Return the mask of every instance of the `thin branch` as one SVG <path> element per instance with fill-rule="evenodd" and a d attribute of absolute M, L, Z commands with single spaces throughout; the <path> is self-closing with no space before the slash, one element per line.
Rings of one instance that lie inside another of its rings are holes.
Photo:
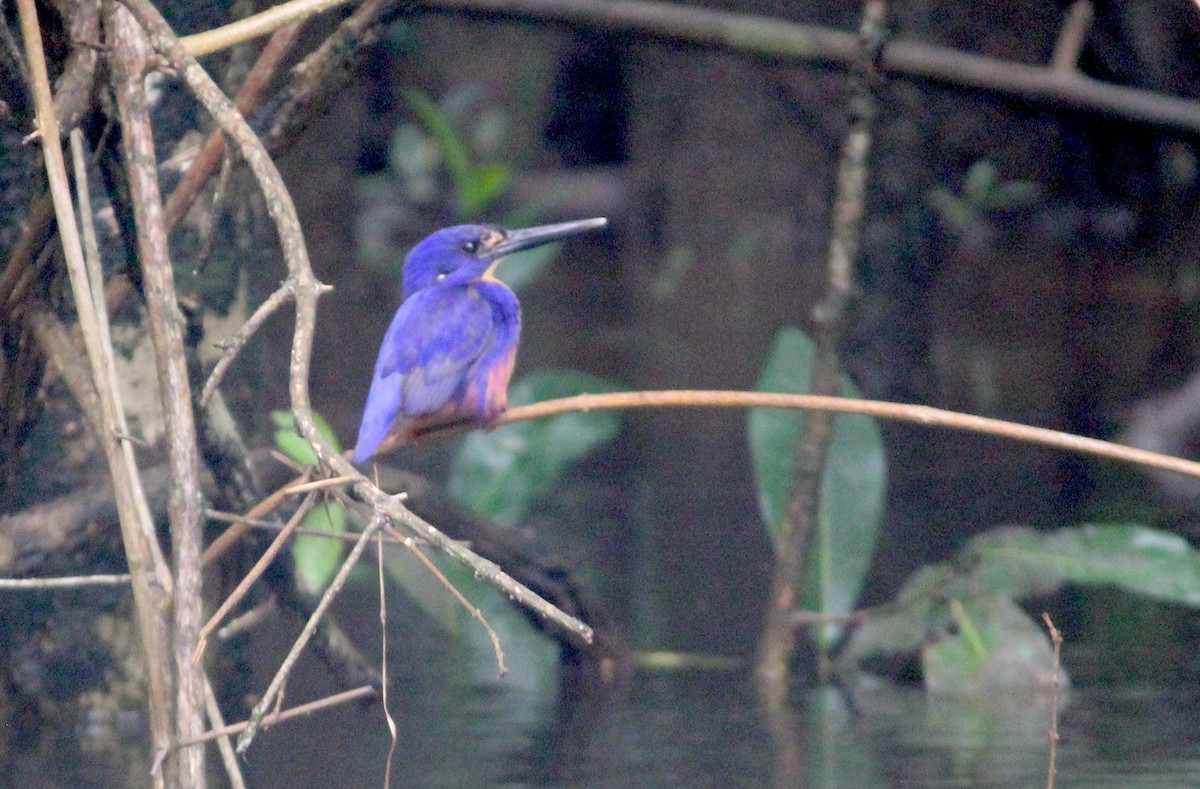
<path fill-rule="evenodd" d="M 225 138 L 220 131 L 214 131 L 209 135 L 202 148 L 168 198 L 164 207 L 164 221 L 168 228 L 173 228 L 187 212 L 207 182 L 217 170 L 226 150 Z M 290 25 L 276 31 L 266 45 L 240 87 L 235 98 L 235 107 L 244 115 L 248 115 L 260 103 L 269 83 L 292 48 L 300 32 L 300 25 Z"/>
<path fill-rule="evenodd" d="M 245 789 L 246 784 L 228 734 L 217 738 L 218 748 L 224 768 L 229 779 L 232 789 Z M 225 722 L 218 702 L 212 689 L 211 684 L 206 681 L 204 686 L 206 711 L 211 729 L 218 730 L 225 728 Z"/>
<path fill-rule="evenodd" d="M 302 22 L 310 17 L 341 5 L 348 4 L 354 0 L 290 0 L 223 26 L 200 33 L 181 38 L 180 42 L 191 56 L 200 57 L 261 37 L 286 26 Z"/>
<path fill-rule="evenodd" d="M 131 572 L 141 639 L 149 676 L 149 701 L 152 741 L 157 752 L 169 747 L 174 719 L 170 672 L 170 631 L 167 617 L 173 582 L 156 544 L 145 500 L 137 480 L 137 469 L 129 464 L 114 433 L 117 422 L 113 393 L 116 385 L 109 374 L 98 324 L 108 317 L 96 314 L 73 212 L 63 156 L 34 0 L 18 0 L 18 9 L 29 68 L 46 169 L 79 321 L 82 329 L 101 410 L 104 428 L 96 436 L 104 451 L 116 495 L 125 550 Z M 155 776 L 155 786 L 163 786 L 162 774 Z"/>
<path fill-rule="evenodd" d="M 1175 472 L 1193 477 L 1200 477 L 1200 463 L 1097 439 L 1053 430 L 926 406 L 857 399 L 725 390 L 665 390 L 581 395 L 512 408 L 498 419 L 497 426 L 576 411 L 607 410 L 654 407 L 687 407 L 783 408 L 863 414 L 879 418 L 998 436 L 1018 441 Z"/>
<path fill-rule="evenodd" d="M 852 67 L 858 55 L 857 37 L 853 33 L 762 16 L 705 9 L 690 4 L 624 0 L 603 3 L 595 0 L 422 0 L 420 5 L 430 10 L 448 10 L 568 24 L 575 26 L 648 35 L 689 44 L 715 47 L 745 56 L 794 63 L 826 63 Z M 986 57 L 916 41 L 897 40 L 889 44 L 879 65 L 890 76 L 926 80 L 966 88 L 983 90 L 1056 109 L 1073 109 L 1104 113 L 1134 121 L 1192 132 L 1200 132 L 1200 102 L 1097 81 L 1077 74 L 1062 74 L 1050 68 Z"/>
<path fill-rule="evenodd" d="M 261 724 L 267 726 L 352 701 L 374 696 L 379 693 L 375 687 L 368 685 L 332 695 L 322 699 L 297 706 L 282 712 L 263 717 Z M 248 728 L 249 720 L 225 726 L 220 729 L 206 732 L 193 740 L 179 743 L 177 747 L 184 747 L 239 733 Z"/>
<path fill-rule="evenodd" d="M 204 731 L 204 692 L 201 668 L 188 659 L 195 649 L 203 614 L 201 561 L 203 496 L 200 489 L 200 458 L 183 335 L 184 320 L 177 299 L 158 182 L 159 177 L 144 78 L 151 64 L 152 51 L 126 10 L 117 7 L 112 12 L 118 36 L 112 44 L 113 83 L 122 132 L 122 143 L 137 233 L 137 249 L 143 277 L 147 317 L 154 350 L 173 486 L 168 515 L 176 585 L 173 609 L 173 649 L 176 678 L 176 740 L 189 740 Z M 178 785 L 201 788 L 205 786 L 204 748 L 180 750 L 176 764 Z"/>
<path fill-rule="evenodd" d="M 503 650 L 498 635 L 479 609 L 468 601 L 464 595 L 451 583 L 441 571 L 416 545 L 412 538 L 408 538 L 402 543 L 452 595 L 484 628 L 491 641 L 498 668 L 498 676 L 503 677 L 507 672 Z M 401 536 L 389 527 L 384 527 L 390 530 L 393 537 Z M 379 550 L 383 550 L 381 541 Z"/>
<path fill-rule="evenodd" d="M 870 82 L 875 73 L 875 64 L 885 42 L 887 7 L 883 0 L 865 0 L 860 29 L 860 54 L 851 78 L 848 102 L 849 120 L 837 172 L 837 188 L 833 204 L 825 290 L 812 312 L 814 351 L 810 390 L 816 396 L 834 396 L 839 389 L 841 370 L 839 350 L 845 330 L 847 309 L 856 283 L 856 270 L 865 205 L 867 162 L 876 107 Z M 810 548 L 817 533 L 821 485 L 825 474 L 835 418 L 831 412 L 814 412 L 807 417 L 797 446 L 795 481 L 781 525 L 769 595 L 769 606 L 759 647 L 756 671 L 764 701 L 776 707 L 785 699 L 791 659 L 795 650 L 797 631 L 790 617 L 796 608 L 801 607 Z"/>
<path fill-rule="evenodd" d="M 382 532 L 376 531 L 377 570 L 379 597 L 379 614 L 381 629 L 381 652 L 379 673 L 382 680 L 380 689 L 383 712 L 389 731 L 391 740 L 385 764 L 384 789 L 390 789 L 393 758 L 398 743 L 397 728 L 389 709 L 388 689 L 387 650 L 388 643 L 387 628 L 386 586 L 384 573 Z"/>
<path fill-rule="evenodd" d="M 1057 747 L 1061 738 L 1058 727 L 1060 685 L 1061 687 L 1061 651 L 1063 640 L 1061 633 L 1053 622 L 1048 613 L 1043 612 L 1042 617 L 1050 635 L 1053 647 L 1053 665 L 1054 669 L 1052 705 L 1050 727 L 1048 731 L 1049 749 L 1046 789 L 1055 789 L 1057 773 Z"/>
<path fill-rule="evenodd" d="M 240 634 L 254 629 L 267 620 L 279 610 L 278 599 L 273 595 L 269 595 L 265 600 L 246 612 L 233 619 L 226 625 L 217 630 L 217 638 L 222 641 L 226 641 Z"/>
<path fill-rule="evenodd" d="M 53 589 L 108 585 L 128 585 L 131 580 L 130 574 L 97 574 L 95 575 L 24 579 L 0 578 L 0 590 Z"/>
<path fill-rule="evenodd" d="M 282 663 L 263 696 L 253 709 L 246 729 L 238 738 L 237 753 L 244 753 L 250 746 L 267 711 L 275 703 L 277 695 L 290 673 L 295 662 L 315 631 L 318 622 L 342 588 L 350 572 L 356 565 L 370 539 L 385 522 L 382 517 L 373 517 L 325 591 L 320 602 Z"/>
<path fill-rule="evenodd" d="M 243 517 L 235 519 L 233 525 L 211 542 L 204 552 L 201 559 L 202 565 L 209 566 L 234 545 L 249 529 L 254 521 L 262 518 L 278 507 L 289 494 L 287 485 L 277 490 L 257 504 Z M 312 472 L 306 471 L 301 475 L 300 480 L 307 480 Z"/>
<path fill-rule="evenodd" d="M 1075 0 L 1068 9 L 1054 48 L 1051 62 L 1053 69 L 1060 73 L 1069 75 L 1077 70 L 1080 55 L 1085 45 L 1094 17 L 1094 10 L 1091 0 Z"/>
<path fill-rule="evenodd" d="M 199 631 L 196 645 L 191 657 L 192 663 L 198 663 L 206 647 L 208 636 L 216 629 L 227 614 L 245 595 L 248 590 L 278 554 L 294 530 L 312 507 L 316 500 L 314 494 L 309 494 L 293 515 L 284 529 L 279 533 L 256 563 Z"/>

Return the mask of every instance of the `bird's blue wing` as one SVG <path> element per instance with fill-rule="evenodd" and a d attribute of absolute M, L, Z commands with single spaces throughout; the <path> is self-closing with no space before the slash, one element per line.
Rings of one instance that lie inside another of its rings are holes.
<path fill-rule="evenodd" d="M 386 437 L 399 417 L 411 418 L 435 412 L 445 407 L 463 383 L 470 367 L 486 349 L 493 339 L 492 307 L 474 288 L 431 288 L 414 294 L 401 305 L 383 341 L 364 413 L 354 457 L 355 462 L 366 460 Z"/>

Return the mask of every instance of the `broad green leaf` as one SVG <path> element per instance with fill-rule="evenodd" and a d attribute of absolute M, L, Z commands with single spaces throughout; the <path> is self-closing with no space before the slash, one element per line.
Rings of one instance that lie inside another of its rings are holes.
<path fill-rule="evenodd" d="M 481 165 L 473 171 L 469 180 L 467 190 L 459 196 L 464 218 L 473 219 L 498 199 L 508 187 L 512 177 L 512 169 L 500 162 L 489 162 Z"/>
<path fill-rule="evenodd" d="M 949 608 L 954 630 L 927 644 L 922 651 L 922 664 L 925 686 L 931 692 L 974 695 L 1023 688 L 1050 688 L 1056 680 L 1053 650 L 1045 631 L 1009 598 L 999 595 L 949 600 Z"/>
<path fill-rule="evenodd" d="M 518 294 L 541 275 L 561 249 L 561 244 L 556 243 L 525 250 L 504 258 L 496 271 L 497 278 Z"/>
<path fill-rule="evenodd" d="M 620 425 L 620 416 L 614 412 L 568 413 L 546 419 L 507 425 L 490 432 L 476 432 L 468 435 L 454 461 L 448 488 L 454 500 L 501 524 L 513 524 L 521 520 L 535 501 L 549 493 L 572 462 L 616 438 Z M 529 374 L 510 388 L 509 399 L 512 406 L 581 394 L 617 391 L 619 387 L 615 383 L 577 371 L 549 370 Z"/>
<path fill-rule="evenodd" d="M 429 568 L 408 550 L 398 549 L 384 552 L 384 569 L 387 576 L 447 634 L 457 636 L 462 632 L 462 623 L 466 613 L 461 604 Z M 444 561 L 426 550 L 425 554 L 449 579 L 457 587 L 463 579 L 455 576 L 458 565 Z"/>
<path fill-rule="evenodd" d="M 312 596 L 322 592 L 336 573 L 345 553 L 345 544 L 342 540 L 327 538 L 315 535 L 302 534 L 297 536 L 292 546 L 292 555 L 296 570 L 297 583 L 302 590 Z M 337 534 L 346 533 L 346 512 L 343 505 L 336 501 L 324 501 L 313 507 L 306 515 L 301 524 L 302 528 Z"/>
<path fill-rule="evenodd" d="M 882 518 L 887 479 L 881 433 L 876 422 L 868 416 L 838 415 L 835 421 L 825 476 L 822 482 L 817 527 L 808 559 L 804 605 L 807 610 L 842 614 L 851 610 L 858 596 L 875 547 Z M 778 550 L 782 525 L 795 482 L 797 445 L 805 423 L 806 412 L 780 409 L 753 409 L 749 416 L 749 439 L 761 515 Z M 809 391 L 814 350 L 811 341 L 799 330 L 788 326 L 778 332 L 757 387 L 759 391 L 800 394 Z M 817 641 L 824 647 L 830 646 L 842 630 L 833 624 L 820 630 Z M 858 396 L 852 383 L 844 377 L 841 389 L 844 396 Z"/>
<path fill-rule="evenodd" d="M 463 139 L 441 107 L 426 94 L 416 89 L 407 89 L 405 93 L 409 106 L 425 130 L 436 142 L 441 152 L 461 203 L 471 188 L 471 179 L 472 175 L 470 155 Z"/>
<path fill-rule="evenodd" d="M 316 465 L 317 457 L 305 439 L 296 432 L 294 418 L 289 411 L 272 411 L 271 417 L 276 429 L 274 438 L 277 448 L 293 461 L 302 465 Z M 341 447 L 331 426 L 319 413 L 313 412 L 314 423 L 318 431 L 332 447 L 336 451 L 341 452 Z"/>
<path fill-rule="evenodd" d="M 890 656 L 917 652 L 924 644 L 928 634 L 948 627 L 948 615 L 944 601 L 946 589 L 951 583 L 955 573 L 950 565 L 942 563 L 923 566 L 908 579 L 887 609 L 869 616 L 853 631 L 838 657 L 839 665 L 850 674 L 862 661 L 879 656 Z"/>
<path fill-rule="evenodd" d="M 1064 582 L 1088 585 L 1110 585 L 1155 599 L 1195 607 L 1200 606 L 1200 553 L 1181 536 L 1137 525 L 1085 525 L 1045 532 L 1016 527 L 992 530 L 973 539 L 963 551 L 967 558 L 978 562 L 974 574 L 980 584 L 992 592 L 1018 598 L 1046 592 Z"/>

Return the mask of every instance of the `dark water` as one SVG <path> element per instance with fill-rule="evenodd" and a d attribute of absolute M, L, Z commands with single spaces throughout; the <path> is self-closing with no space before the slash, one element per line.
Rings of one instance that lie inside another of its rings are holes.
<path fill-rule="evenodd" d="M 505 616 L 503 602 L 484 612 L 498 629 L 510 673 L 499 680 L 489 640 L 472 621 L 435 627 L 430 616 L 394 616 L 389 622 L 390 709 L 399 728 L 392 787 L 1046 787 L 1052 697 L 1008 692 L 977 699 L 940 697 L 884 684 L 849 695 L 835 688 L 797 691 L 786 714 L 770 717 L 759 713 L 746 671 L 637 671 L 618 688 L 562 700 L 557 648 L 519 617 Z M 1060 697 L 1057 786 L 1078 789 L 1200 787 L 1200 695 L 1195 686 L 1075 687 Z M 250 787 L 381 787 L 390 739 L 379 703 L 340 707 L 270 729 L 257 738 L 243 767 Z M 0 787 L 146 787 L 144 767 L 102 749 L 79 746 L 89 741 L 82 731 L 61 734 L 59 745 L 0 766 Z M 343 689 L 311 655 L 303 657 L 288 684 L 287 707 Z M 278 663 L 276 653 L 291 643 L 296 628 L 277 623 L 255 635 L 253 688 L 264 688 Z M 344 620 L 367 627 L 373 610 L 360 599 L 346 607 Z M 218 762 L 212 759 L 213 786 L 226 785 Z M 125 742 L 143 756 L 144 738 Z"/>
<path fill-rule="evenodd" d="M 982 699 L 931 697 L 916 689 L 885 686 L 849 697 L 835 689 L 799 692 L 789 713 L 771 720 L 760 715 L 744 672 L 637 672 L 624 687 L 595 698 L 560 705 L 553 648 L 507 655 L 513 673 L 496 681 L 485 642 L 476 643 L 478 660 L 442 657 L 402 671 L 390 705 L 400 730 L 392 786 L 775 787 L 1041 787 L 1046 786 L 1052 704 L 1049 695 L 1008 694 Z M 1200 787 L 1200 741 L 1194 689 L 1071 689 L 1060 701 L 1057 787 Z M 252 786 L 380 786 L 389 739 L 377 706 L 343 711 L 268 733 L 246 774 Z"/>

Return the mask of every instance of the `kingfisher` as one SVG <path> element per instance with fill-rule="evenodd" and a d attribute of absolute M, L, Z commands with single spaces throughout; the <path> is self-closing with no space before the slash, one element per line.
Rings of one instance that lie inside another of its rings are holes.
<path fill-rule="evenodd" d="M 402 302 L 382 340 L 352 460 L 358 464 L 410 442 L 429 430 L 454 425 L 490 426 L 507 408 L 507 391 L 520 338 L 521 309 L 515 293 L 493 275 L 501 257 L 606 226 L 606 218 L 593 218 L 512 230 L 493 225 L 461 225 L 438 230 L 416 245 L 406 257 L 402 271 Z"/>

